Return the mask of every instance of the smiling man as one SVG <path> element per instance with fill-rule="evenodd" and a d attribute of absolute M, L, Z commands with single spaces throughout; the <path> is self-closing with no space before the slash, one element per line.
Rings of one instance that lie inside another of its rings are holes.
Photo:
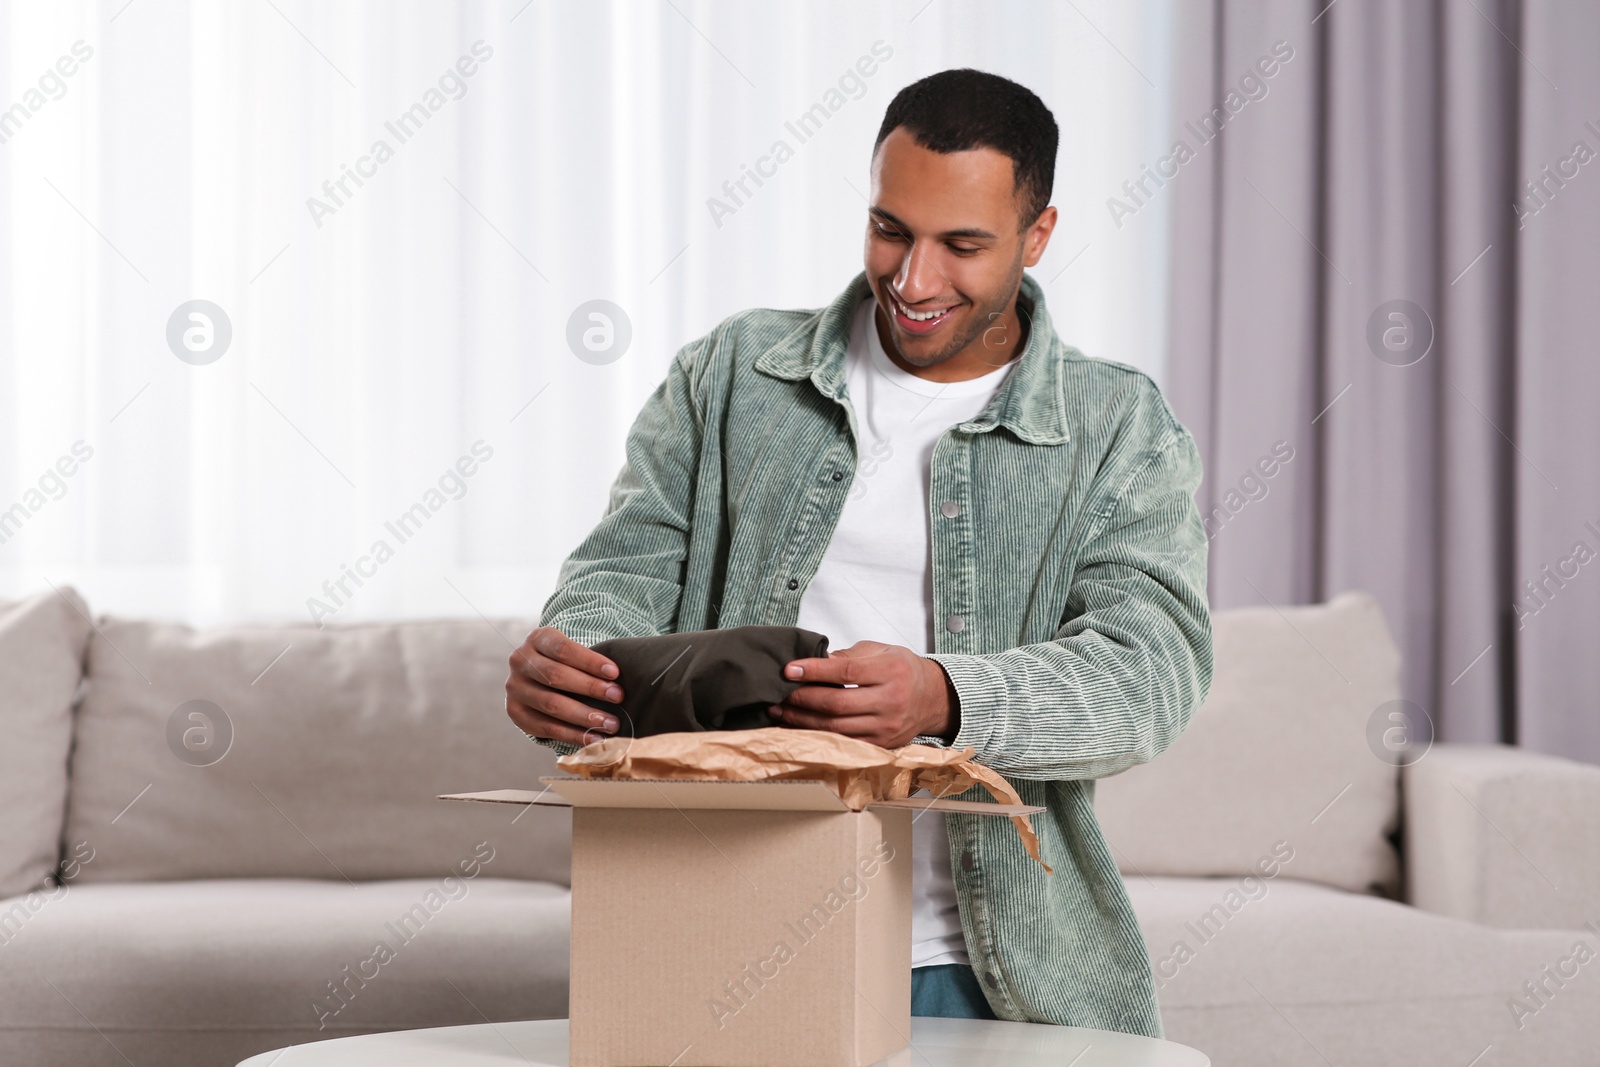
<path fill-rule="evenodd" d="M 1024 270 L 1040 261 L 1057 220 L 1049 201 L 1059 134 L 1048 108 L 1022 85 L 965 68 L 932 75 L 902 90 L 888 108 L 873 149 L 864 269 L 828 307 L 805 311 L 747 310 L 683 349 L 629 431 L 625 463 L 600 523 L 565 563 L 540 625 L 513 655 L 506 710 L 523 731 L 564 751 L 617 730 L 617 718 L 572 696 L 621 701 L 617 666 L 588 647 L 604 639 L 756 624 L 800 626 L 829 636 L 837 652 L 786 665 L 801 685 L 771 715 L 784 725 L 830 730 L 893 747 L 913 742 L 969 748 L 1045 812 L 1033 818 L 1052 876 L 1031 861 L 1006 821 L 926 812 L 914 823 L 913 1013 L 1048 1022 L 1160 1036 L 1162 1029 L 1144 940 L 1093 810 L 1094 781 L 1155 757 L 1179 735 L 1210 686 L 1213 648 L 1205 587 L 1207 542 L 1193 496 L 1202 475 L 1196 446 L 1149 377 L 1131 366 L 1086 357 L 1057 338 L 1039 286 Z"/>

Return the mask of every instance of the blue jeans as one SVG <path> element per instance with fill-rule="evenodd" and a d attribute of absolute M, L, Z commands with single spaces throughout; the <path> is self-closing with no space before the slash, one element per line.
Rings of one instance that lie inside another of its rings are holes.
<path fill-rule="evenodd" d="M 996 1019 L 971 966 L 962 964 L 940 964 L 912 968 L 911 1015 L 957 1018 Z"/>

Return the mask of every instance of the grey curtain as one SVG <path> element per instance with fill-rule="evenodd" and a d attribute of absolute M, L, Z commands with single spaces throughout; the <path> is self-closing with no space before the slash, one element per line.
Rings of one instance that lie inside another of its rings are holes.
<path fill-rule="evenodd" d="M 1148 194 L 1171 196 L 1175 236 L 1169 398 L 1201 444 L 1207 474 L 1198 499 L 1208 522 L 1213 607 L 1313 603 L 1357 587 L 1377 596 L 1404 655 L 1403 689 L 1448 741 L 1502 741 L 1600 763 L 1600 156 L 1600 3 L 1374 0 L 1183 3 L 1172 148 Z"/>

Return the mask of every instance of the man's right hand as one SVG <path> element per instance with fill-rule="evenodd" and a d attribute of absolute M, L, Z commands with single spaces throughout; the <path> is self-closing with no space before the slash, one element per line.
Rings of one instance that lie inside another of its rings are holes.
<path fill-rule="evenodd" d="M 510 657 L 510 675 L 506 684 L 508 717 L 529 735 L 585 745 L 615 734 L 619 718 L 613 713 L 604 713 L 567 695 L 574 693 L 618 704 L 624 693 L 615 681 L 620 671 L 613 661 L 566 636 L 553 626 L 535 628 Z"/>

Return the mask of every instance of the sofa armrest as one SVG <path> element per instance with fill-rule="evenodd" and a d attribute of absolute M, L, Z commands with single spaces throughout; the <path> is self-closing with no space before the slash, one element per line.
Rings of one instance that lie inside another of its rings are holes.
<path fill-rule="evenodd" d="M 1600 767 L 1506 746 L 1438 744 L 1403 772 L 1404 842 L 1408 902 L 1424 910 L 1502 928 L 1576 928 L 1600 919 Z"/>

